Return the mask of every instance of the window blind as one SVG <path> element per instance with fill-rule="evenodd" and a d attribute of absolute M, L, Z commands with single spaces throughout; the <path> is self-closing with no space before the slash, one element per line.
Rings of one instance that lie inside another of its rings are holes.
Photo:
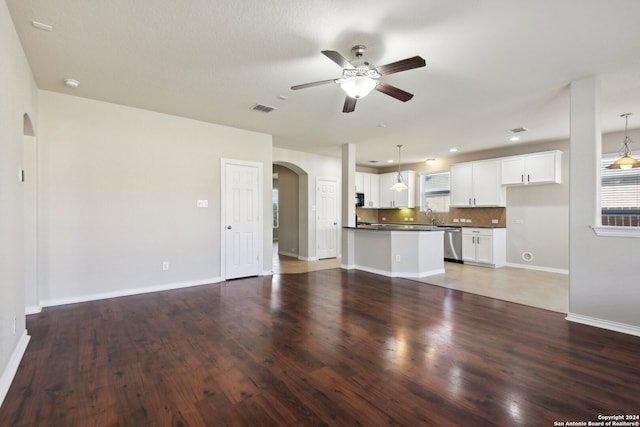
<path fill-rule="evenodd" d="M 430 208 L 433 212 L 449 212 L 450 198 L 450 172 L 439 172 L 441 173 L 425 174 L 421 175 L 421 210 L 425 211 Z"/>
<path fill-rule="evenodd" d="M 635 168 L 626 170 L 618 169 L 607 169 L 606 167 L 612 163 L 620 157 L 617 153 L 614 155 L 603 155 L 601 159 L 601 194 L 602 224 L 613 226 L 640 226 L 640 168 Z M 638 154 L 634 152 L 632 155 L 637 158 Z"/>

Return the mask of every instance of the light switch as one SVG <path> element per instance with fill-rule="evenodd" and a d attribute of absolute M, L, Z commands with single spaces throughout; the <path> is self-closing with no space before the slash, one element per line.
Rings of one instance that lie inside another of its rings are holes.
<path fill-rule="evenodd" d="M 197 200 L 197 202 L 196 206 L 199 208 L 208 208 L 208 200 Z"/>

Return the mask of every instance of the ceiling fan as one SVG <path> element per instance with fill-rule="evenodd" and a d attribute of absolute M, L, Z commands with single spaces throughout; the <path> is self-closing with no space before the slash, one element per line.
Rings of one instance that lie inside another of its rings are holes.
<path fill-rule="evenodd" d="M 354 112 L 357 100 L 366 96 L 374 89 L 404 102 L 411 100 L 414 95 L 389 84 L 379 81 L 379 77 L 416 68 L 424 67 L 427 63 L 420 56 L 416 56 L 381 66 L 371 67 L 368 62 L 361 59 L 366 49 L 365 45 L 357 45 L 352 47 L 351 51 L 355 57 L 355 61 L 350 61 L 336 51 L 330 50 L 322 50 L 323 54 L 343 68 L 343 78 L 330 79 L 292 86 L 291 90 L 295 90 L 328 84 L 339 83 L 342 90 L 346 93 L 346 97 L 342 113 Z"/>

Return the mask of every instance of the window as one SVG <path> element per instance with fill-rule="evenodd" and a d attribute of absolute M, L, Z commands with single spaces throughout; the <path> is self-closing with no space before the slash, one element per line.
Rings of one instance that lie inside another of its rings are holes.
<path fill-rule="evenodd" d="M 449 212 L 450 198 L 450 172 L 439 172 L 441 173 L 420 174 L 421 212 L 430 209 L 434 212 L 441 213 Z"/>
<path fill-rule="evenodd" d="M 607 226 L 630 227 L 640 227 L 640 168 L 635 168 L 626 170 L 618 169 L 608 169 L 605 167 L 612 163 L 620 156 L 617 154 L 613 155 L 603 155 L 601 161 L 601 193 L 602 225 Z M 631 154 L 637 158 L 638 153 Z"/>

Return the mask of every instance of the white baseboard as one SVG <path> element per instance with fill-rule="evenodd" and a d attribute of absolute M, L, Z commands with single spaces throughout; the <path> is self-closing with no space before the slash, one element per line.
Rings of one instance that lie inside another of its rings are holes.
<path fill-rule="evenodd" d="M 632 325 L 596 318 L 573 313 L 568 313 L 565 319 L 569 321 L 618 332 L 636 336 L 640 336 L 640 327 Z"/>
<path fill-rule="evenodd" d="M 42 310 L 42 306 L 38 305 L 39 306 L 27 306 L 25 309 L 25 314 L 28 315 L 37 314 L 41 312 Z"/>
<path fill-rule="evenodd" d="M 297 259 L 298 258 L 298 254 L 292 252 L 282 251 L 278 251 L 278 254 L 281 255 L 282 255 L 295 258 Z"/>
<path fill-rule="evenodd" d="M 394 272 L 367 267 L 366 266 L 354 265 L 349 269 L 355 269 L 364 271 L 388 277 L 396 277 L 412 279 L 416 279 L 428 277 L 434 275 L 446 273 L 444 268 L 435 270 L 420 272 L 421 273 L 399 272 Z"/>
<path fill-rule="evenodd" d="M 6 367 L 0 377 L 0 406 L 1 406 L 9 390 L 11 384 L 19 367 L 20 363 L 25 352 L 30 339 L 30 337 L 25 330 L 13 351 Z"/>
<path fill-rule="evenodd" d="M 74 297 L 52 299 L 41 301 L 42 306 L 46 307 L 85 302 L 111 298 L 135 295 L 147 293 L 163 291 L 218 283 L 223 280 L 219 277 L 214 278 L 191 281 L 172 283 L 152 286 L 141 288 L 137 288 L 127 289 L 103 293 L 91 294 Z"/>
<path fill-rule="evenodd" d="M 316 261 L 320 259 L 316 257 L 306 257 L 298 255 L 297 257 L 299 260 L 306 261 Z"/>
<path fill-rule="evenodd" d="M 514 263 L 506 263 L 506 266 L 509 267 L 525 269 L 540 271 L 554 273 L 569 275 L 569 269 L 562 269 L 538 266 L 526 264 Z"/>

